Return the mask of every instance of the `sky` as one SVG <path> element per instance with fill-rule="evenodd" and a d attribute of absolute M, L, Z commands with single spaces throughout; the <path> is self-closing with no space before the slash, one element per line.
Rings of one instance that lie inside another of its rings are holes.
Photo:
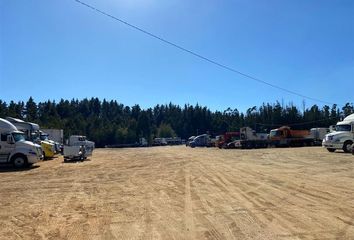
<path fill-rule="evenodd" d="M 144 108 L 171 102 L 177 104 L 200 104 L 213 110 L 238 109 L 243 112 L 250 107 L 278 101 L 285 104 L 291 103 L 300 107 L 305 102 L 306 108 L 316 104 L 322 107 L 325 103 L 300 97 L 255 81 L 212 64 L 155 39 L 84 6 L 73 0 L 0 0 L 0 99 L 6 101 L 27 101 L 31 95 L 36 101 L 97 97 L 101 99 L 115 100 L 126 105 L 138 104 Z M 273 0 L 231 0 L 227 1 L 205 0 L 82 0 L 82 1 L 123 20 L 219 63 L 272 84 L 306 96 L 339 105 L 354 101 L 354 0 L 299 0 L 295 1 Z"/>

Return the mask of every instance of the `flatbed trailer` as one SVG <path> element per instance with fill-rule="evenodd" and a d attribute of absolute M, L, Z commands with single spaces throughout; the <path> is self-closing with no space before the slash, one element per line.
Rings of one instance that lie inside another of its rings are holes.
<path fill-rule="evenodd" d="M 238 141 L 234 141 L 234 143 L 233 143 L 235 148 L 246 149 L 263 148 L 267 148 L 269 145 L 269 141 L 267 140 L 236 140 Z"/>

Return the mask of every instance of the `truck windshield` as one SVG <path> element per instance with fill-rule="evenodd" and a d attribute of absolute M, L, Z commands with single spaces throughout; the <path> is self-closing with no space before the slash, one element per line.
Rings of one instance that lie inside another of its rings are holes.
<path fill-rule="evenodd" d="M 15 142 L 24 141 L 25 141 L 25 137 L 23 133 L 12 133 L 13 139 L 14 137 Z"/>
<path fill-rule="evenodd" d="M 40 134 L 40 139 L 43 141 L 48 140 L 48 135 L 44 134 L 42 134 L 41 136 Z"/>
<path fill-rule="evenodd" d="M 347 124 L 349 125 L 336 125 L 336 131 L 351 131 L 351 125 Z"/>
<path fill-rule="evenodd" d="M 282 132 L 278 130 L 271 130 L 270 133 L 270 137 L 272 137 L 281 136 L 282 134 L 281 135 Z"/>

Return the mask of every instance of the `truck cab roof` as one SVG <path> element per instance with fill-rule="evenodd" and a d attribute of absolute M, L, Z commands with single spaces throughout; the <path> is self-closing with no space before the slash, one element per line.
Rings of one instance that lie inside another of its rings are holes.
<path fill-rule="evenodd" d="M 16 126 L 21 129 L 23 128 L 27 130 L 35 131 L 39 131 L 39 125 L 35 123 L 27 122 L 23 121 L 23 120 L 11 117 L 7 117 L 6 120 L 7 120 Z"/>
<path fill-rule="evenodd" d="M 18 131 L 18 130 L 12 123 L 5 119 L 0 118 L 0 131 L 3 132 L 11 132 Z"/>

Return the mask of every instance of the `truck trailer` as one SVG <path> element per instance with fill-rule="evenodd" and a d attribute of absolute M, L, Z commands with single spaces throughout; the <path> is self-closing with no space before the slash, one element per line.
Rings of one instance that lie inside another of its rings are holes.
<path fill-rule="evenodd" d="M 269 142 L 268 139 L 268 134 L 266 133 L 256 133 L 252 128 L 248 127 L 242 127 L 240 130 L 240 139 L 230 143 L 228 144 L 233 144 L 235 148 L 247 149 L 258 148 L 264 148 L 268 147 Z"/>
<path fill-rule="evenodd" d="M 41 127 L 41 131 L 42 131 L 48 135 L 48 139 L 55 141 L 53 142 L 59 142 L 57 143 L 63 144 L 64 142 L 64 134 L 63 129 L 42 129 Z"/>

